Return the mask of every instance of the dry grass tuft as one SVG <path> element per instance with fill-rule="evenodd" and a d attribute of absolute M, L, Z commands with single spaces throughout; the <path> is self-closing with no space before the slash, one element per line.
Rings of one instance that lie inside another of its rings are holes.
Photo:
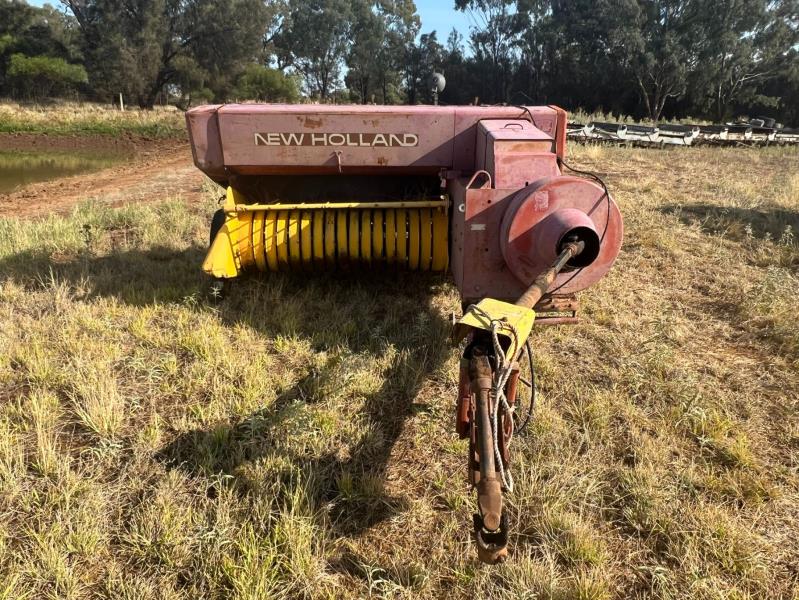
<path fill-rule="evenodd" d="M 435 598 L 442 597 L 587 599 L 638 598 L 789 598 L 797 596 L 799 478 L 797 472 L 799 385 L 798 275 L 799 155 L 788 148 L 644 150 L 574 146 L 569 162 L 601 173 L 619 201 L 626 220 L 626 245 L 612 274 L 584 295 L 581 325 L 533 332 L 541 397 L 530 435 L 513 441 L 516 490 L 507 504 L 513 530 L 511 560 L 495 568 L 477 564 L 468 529 L 474 500 L 465 480 L 465 446 L 451 430 L 458 353 L 448 346 L 449 314 L 458 308 L 457 293 L 445 278 L 381 274 L 250 277 L 236 283 L 232 297 L 217 305 L 206 302 L 200 269 L 214 197 L 200 208 L 175 202 L 111 209 L 98 204 L 80 205 L 70 216 L 0 221 L 0 598 Z"/>

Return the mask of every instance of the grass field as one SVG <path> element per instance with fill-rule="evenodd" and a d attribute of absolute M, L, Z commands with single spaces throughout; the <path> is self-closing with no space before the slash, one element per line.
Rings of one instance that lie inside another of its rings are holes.
<path fill-rule="evenodd" d="M 799 593 L 799 300 L 799 154 L 796 150 L 691 148 L 668 151 L 574 146 L 569 161 L 605 176 L 626 218 L 626 242 L 613 272 L 583 296 L 583 324 L 533 332 L 541 397 L 530 436 L 514 440 L 516 492 L 510 497 L 511 559 L 497 568 L 478 564 L 469 536 L 474 497 L 466 485 L 465 446 L 452 432 L 458 351 L 447 345 L 450 313 L 458 309 L 457 293 L 447 278 L 408 276 L 253 277 L 237 283 L 230 298 L 215 306 L 203 300 L 204 281 L 199 272 L 214 195 L 202 206 L 188 206 L 177 197 L 147 206 L 80 205 L 70 216 L 27 221 L 0 219 L 0 598 L 576 598 L 797 598 Z"/>
<path fill-rule="evenodd" d="M 185 124 L 183 112 L 170 107 L 147 111 L 129 108 L 124 111 L 114 110 L 106 105 L 87 103 L 60 103 L 56 105 L 25 105 L 8 102 L 0 103 L 0 133 L 21 133 L 59 135 L 132 135 L 158 138 L 185 137 Z"/>

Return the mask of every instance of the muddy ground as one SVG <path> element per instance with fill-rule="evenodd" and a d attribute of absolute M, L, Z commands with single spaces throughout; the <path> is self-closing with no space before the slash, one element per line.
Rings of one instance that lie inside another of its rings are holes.
<path fill-rule="evenodd" d="M 114 205 L 130 202 L 144 202 L 174 198 L 180 198 L 189 202 L 200 199 L 205 178 L 193 164 L 189 142 L 185 139 L 153 139 L 136 137 L 82 136 L 52 136 L 33 134 L 0 134 L 0 148 L 11 150 L 78 150 L 82 149 L 105 150 L 129 153 L 130 158 L 112 167 L 95 172 L 31 184 L 0 196 L 0 217 L 16 216 L 33 217 L 65 212 L 81 201 L 94 199 Z"/>

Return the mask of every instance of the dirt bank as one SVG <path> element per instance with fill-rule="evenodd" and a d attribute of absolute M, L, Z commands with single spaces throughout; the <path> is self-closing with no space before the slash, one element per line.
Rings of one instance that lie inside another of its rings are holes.
<path fill-rule="evenodd" d="M 118 165 L 92 173 L 35 183 L 6 194 L 0 194 L 0 217 L 15 216 L 33 217 L 68 211 L 75 204 L 84 200 L 94 199 L 114 205 L 130 202 L 144 202 L 178 197 L 190 202 L 201 198 L 204 175 L 194 167 L 188 141 L 177 139 L 152 139 L 130 136 L 125 137 L 93 136 L 54 136 L 31 134 L 0 134 L 0 148 L 10 150 L 54 150 L 87 149 L 116 151 L 128 153 L 132 156 Z"/>

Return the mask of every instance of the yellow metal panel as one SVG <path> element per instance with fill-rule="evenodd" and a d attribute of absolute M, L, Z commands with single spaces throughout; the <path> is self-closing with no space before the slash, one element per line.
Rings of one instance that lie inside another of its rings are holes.
<path fill-rule="evenodd" d="M 308 211 L 302 211 L 300 218 L 301 257 L 301 261 L 303 269 L 308 270 L 312 267 L 312 213 Z"/>
<path fill-rule="evenodd" d="M 372 230 L 371 219 L 371 211 L 367 210 L 361 210 L 361 228 L 360 232 L 361 242 L 361 257 L 362 261 L 368 264 L 371 260 L 372 256 L 372 249 L 371 234 Z"/>
<path fill-rule="evenodd" d="M 225 205 L 225 211 L 230 212 L 242 212 L 284 210 L 324 210 L 333 209 L 337 210 L 386 209 L 393 209 L 404 208 L 408 209 L 419 208 L 446 208 L 450 200 L 446 197 L 434 200 L 388 201 L 366 202 L 337 202 L 258 204 L 246 204 L 245 198 L 239 194 L 239 202 L 233 205 Z"/>
<path fill-rule="evenodd" d="M 336 246 L 336 213 L 332 211 L 326 211 L 324 215 L 325 222 L 324 241 L 324 246 L 325 264 L 331 267 L 335 266 Z"/>
<path fill-rule="evenodd" d="M 289 264 L 293 270 L 298 270 L 301 265 L 300 240 L 299 228 L 300 212 L 298 211 L 289 211 L 288 236 Z"/>
<path fill-rule="evenodd" d="M 264 241 L 266 261 L 269 271 L 278 271 L 278 259 L 276 239 L 276 229 L 278 213 L 274 212 L 264 212 Z"/>
<path fill-rule="evenodd" d="M 312 235 L 313 247 L 313 262 L 315 267 L 322 268 L 324 264 L 324 246 L 325 238 L 324 240 L 325 213 L 322 211 L 313 211 L 313 231 Z"/>
<path fill-rule="evenodd" d="M 246 198 L 242 193 L 230 186 L 228 186 L 226 190 L 226 198 L 222 209 L 226 212 L 235 212 L 238 206 L 246 204 Z"/>
<path fill-rule="evenodd" d="M 398 263 L 411 269 L 445 271 L 448 265 L 448 218 L 445 210 L 426 208 L 433 205 L 423 203 L 414 206 L 412 202 L 381 205 L 370 203 L 348 203 L 360 209 L 330 210 L 311 210 L 311 204 L 284 205 L 285 210 L 271 210 L 282 205 L 266 205 L 270 210 L 253 210 L 260 205 L 247 204 L 243 194 L 229 186 L 224 207 L 245 208 L 241 213 L 231 211 L 225 224 L 227 242 L 209 251 L 203 266 L 206 271 L 220 277 L 234 277 L 249 266 L 256 266 L 260 270 L 281 270 L 345 266 L 351 261 Z M 393 208 L 397 204 L 402 208 Z"/>
<path fill-rule="evenodd" d="M 433 223 L 433 242 L 432 269 L 435 271 L 446 271 L 448 264 L 448 221 L 447 214 L 441 210 L 434 210 L 432 215 Z"/>
<path fill-rule="evenodd" d="M 476 310 L 472 307 L 467 311 L 455 326 L 453 333 L 454 340 L 458 342 L 466 336 L 471 329 L 491 330 L 491 322 L 496 321 L 500 323 L 499 335 L 504 336 L 509 345 L 505 355 L 513 361 L 530 334 L 535 320 L 535 312 L 529 309 L 490 298 L 486 298 L 479 302 Z M 512 333 L 515 328 L 516 336 Z"/>
<path fill-rule="evenodd" d="M 229 234 L 234 250 L 234 252 L 237 256 L 239 269 L 245 268 L 255 263 L 252 244 L 252 214 L 247 215 L 242 214 L 232 218 L 228 217 L 227 221 Z M 228 212 L 232 211 L 235 206 L 246 201 L 246 197 L 237 190 L 229 185 L 226 191 L 226 200 L 223 208 Z"/>
<path fill-rule="evenodd" d="M 253 213 L 237 215 L 236 220 L 230 220 L 231 224 L 238 222 L 235 231 L 238 241 L 237 245 L 240 263 L 242 269 L 249 267 L 255 263 L 255 259 L 253 251 L 252 238 Z"/>
<path fill-rule="evenodd" d="M 238 262 L 234 246 L 233 235 L 227 221 L 222 227 L 216 236 L 204 260 L 202 268 L 205 272 L 214 277 L 221 278 L 232 278 L 238 276 L 240 271 Z M 237 221 L 233 226 L 234 227 L 238 225 L 237 219 L 234 217 L 228 221 Z"/>
<path fill-rule="evenodd" d="M 430 209 L 420 209 L 420 269 L 424 271 L 430 271 L 432 256 L 432 217 Z"/>
<path fill-rule="evenodd" d="M 396 235 L 396 211 L 392 210 L 387 210 L 385 213 L 385 253 L 387 263 L 391 264 L 396 261 L 397 240 Z"/>
<path fill-rule="evenodd" d="M 278 214 L 276 230 L 276 239 L 278 266 L 279 270 L 288 270 L 289 264 L 288 234 L 289 220 L 287 211 L 280 211 Z"/>
<path fill-rule="evenodd" d="M 373 224 L 372 231 L 372 241 L 373 259 L 377 261 L 382 260 L 383 254 L 384 239 L 385 235 L 383 229 L 383 211 L 379 210 L 374 210 L 372 213 L 372 220 Z"/>
<path fill-rule="evenodd" d="M 351 261 L 356 262 L 360 256 L 359 251 L 360 240 L 359 235 L 359 217 L 360 219 L 359 211 L 355 210 L 351 210 L 349 213 L 349 218 L 348 239 L 349 257 Z"/>
<path fill-rule="evenodd" d="M 264 221 L 266 214 L 265 212 L 253 213 L 252 238 L 252 246 L 256 264 L 258 269 L 262 271 L 266 270 L 266 259 L 264 249 Z"/>
<path fill-rule="evenodd" d="M 411 270 L 418 270 L 420 263 L 420 215 L 418 210 L 410 210 L 408 213 L 409 240 L 408 259 L 408 268 Z"/>
<path fill-rule="evenodd" d="M 397 261 L 401 267 L 407 266 L 408 250 L 407 221 L 407 211 L 401 209 L 396 211 L 396 239 Z"/>
<path fill-rule="evenodd" d="M 349 248 L 348 247 L 348 237 L 347 233 L 348 229 L 347 225 L 348 215 L 346 211 L 339 211 L 336 216 L 337 218 L 337 226 L 336 239 L 338 262 L 339 266 L 346 266 L 348 259 Z"/>

